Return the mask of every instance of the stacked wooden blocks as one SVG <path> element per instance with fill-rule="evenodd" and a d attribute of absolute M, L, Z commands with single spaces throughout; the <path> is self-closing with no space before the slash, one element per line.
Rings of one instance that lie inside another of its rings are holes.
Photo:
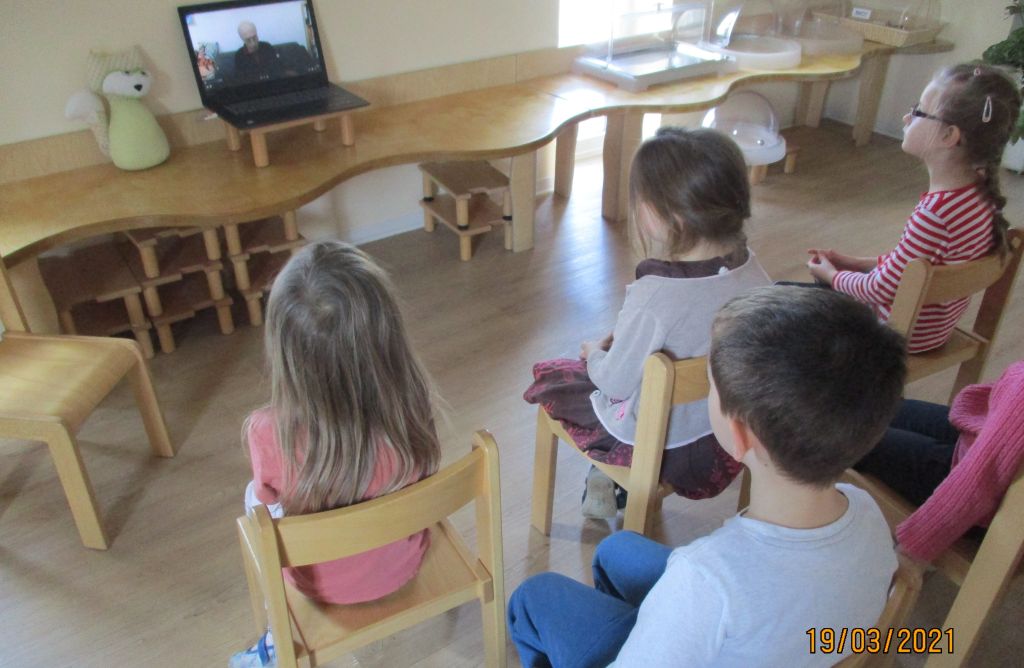
<path fill-rule="evenodd" d="M 109 242 L 77 249 L 68 256 L 39 258 L 40 272 L 56 306 L 62 331 L 66 334 L 108 336 L 125 332 L 131 332 L 147 358 L 152 358 L 154 351 L 150 335 L 151 324 L 144 314 L 141 300 L 142 286 L 130 270 L 126 261 L 113 242 Z"/>
<path fill-rule="evenodd" d="M 155 228 L 129 231 L 125 233 L 131 243 L 123 245 L 121 249 L 129 266 L 142 287 L 142 293 L 149 316 L 156 329 L 161 349 L 164 353 L 174 352 L 175 346 L 171 324 L 195 317 L 197 311 L 209 308 L 216 310 L 221 332 L 228 335 L 235 330 L 231 312 L 232 298 L 225 293 L 221 273 L 222 267 L 220 245 L 216 228 Z"/>
<path fill-rule="evenodd" d="M 291 256 L 307 242 L 298 232 L 294 210 L 279 216 L 245 223 L 224 225 L 224 229 L 228 255 L 233 267 L 236 287 L 246 303 L 250 324 L 258 327 L 262 322 L 262 299 L 269 289 L 273 279 Z"/>
<path fill-rule="evenodd" d="M 423 189 L 424 229 L 430 233 L 435 229 L 435 221 L 440 221 L 458 235 L 460 240 L 460 260 L 465 261 L 472 259 L 472 237 L 491 231 L 494 225 L 504 225 L 504 248 L 512 250 L 512 219 L 511 196 L 508 177 L 485 161 L 423 162 L 419 167 L 423 174 Z M 497 205 L 492 197 L 501 197 L 502 205 Z M 446 190 L 447 194 L 440 194 L 439 189 Z"/>

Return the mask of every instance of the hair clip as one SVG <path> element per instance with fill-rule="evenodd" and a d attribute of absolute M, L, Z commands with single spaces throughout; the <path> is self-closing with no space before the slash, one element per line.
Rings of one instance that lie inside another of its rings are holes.
<path fill-rule="evenodd" d="M 982 118 L 982 123 L 987 123 L 991 121 L 993 113 L 993 108 L 992 99 L 991 95 L 987 95 L 986 98 L 983 109 Z"/>

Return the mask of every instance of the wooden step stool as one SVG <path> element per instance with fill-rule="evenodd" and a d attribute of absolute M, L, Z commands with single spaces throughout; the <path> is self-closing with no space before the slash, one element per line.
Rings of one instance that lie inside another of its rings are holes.
<path fill-rule="evenodd" d="M 231 309 L 234 300 L 225 293 L 221 271 L 223 267 L 220 244 L 216 229 L 182 228 L 168 228 L 151 230 L 135 230 L 124 233 L 132 244 L 122 244 L 120 249 L 129 267 L 142 286 L 142 292 L 148 313 L 156 329 L 161 350 L 167 354 L 176 349 L 171 324 L 196 316 L 196 311 L 215 307 L 221 332 L 226 335 L 235 331 Z"/>
<path fill-rule="evenodd" d="M 460 240 L 460 259 L 467 262 L 472 256 L 472 237 L 488 232 L 496 224 L 504 225 L 504 247 L 510 251 L 512 247 L 512 219 L 511 196 L 508 177 L 485 161 L 424 162 L 418 166 L 423 174 L 423 190 L 424 228 L 428 233 L 434 230 L 436 221 L 440 221 L 458 235 Z M 502 200 L 501 208 L 494 201 L 492 195 L 500 195 Z M 448 194 L 439 194 L 439 189 L 445 190 Z"/>
<path fill-rule="evenodd" d="M 40 272 L 57 309 L 62 333 L 107 336 L 131 331 L 146 358 L 151 358 L 154 353 L 150 332 L 151 324 L 144 314 L 140 296 L 142 288 L 113 242 L 79 248 L 67 256 L 43 257 L 39 259 Z"/>
<path fill-rule="evenodd" d="M 279 216 L 238 224 L 228 224 L 224 226 L 228 254 L 233 266 L 236 287 L 246 303 L 250 324 L 255 327 L 262 324 L 262 298 L 268 290 L 274 278 L 291 256 L 306 244 L 306 240 L 298 232 L 294 210 Z"/>

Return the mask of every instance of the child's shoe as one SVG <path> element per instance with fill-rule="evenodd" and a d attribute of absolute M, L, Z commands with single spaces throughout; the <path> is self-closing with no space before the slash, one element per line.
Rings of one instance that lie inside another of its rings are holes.
<path fill-rule="evenodd" d="M 615 482 L 596 467 L 592 466 L 587 476 L 585 489 L 582 502 L 582 513 L 584 517 L 595 519 L 612 519 L 616 517 L 618 512 L 615 494 Z"/>
<path fill-rule="evenodd" d="M 229 660 L 229 668 L 276 668 L 276 659 L 271 631 L 267 630 L 255 645 L 247 650 L 234 654 Z"/>

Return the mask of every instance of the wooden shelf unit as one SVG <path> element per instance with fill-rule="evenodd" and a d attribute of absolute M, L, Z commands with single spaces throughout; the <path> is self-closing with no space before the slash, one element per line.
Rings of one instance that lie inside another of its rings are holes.
<path fill-rule="evenodd" d="M 421 204 L 424 210 L 424 229 L 428 232 L 435 230 L 435 224 L 438 220 L 458 235 L 460 243 L 460 259 L 467 262 L 472 256 L 472 237 L 489 232 L 496 224 L 504 227 L 504 248 L 512 250 L 512 200 L 508 177 L 486 161 L 460 161 L 455 162 L 432 162 L 418 165 L 423 174 L 423 197 Z M 500 207 L 491 196 L 501 197 L 502 202 Z M 447 194 L 438 193 L 442 188 Z"/>
<path fill-rule="evenodd" d="M 156 329 L 161 349 L 166 354 L 176 349 L 170 324 L 195 316 L 195 311 L 216 307 L 222 333 L 229 334 L 235 331 L 230 307 L 233 301 L 225 292 L 222 274 L 224 264 L 221 260 L 222 254 L 217 228 L 166 228 L 153 230 L 132 230 L 124 233 L 131 243 L 121 243 L 119 250 L 141 286 L 147 311 Z"/>
<path fill-rule="evenodd" d="M 154 354 L 150 333 L 151 325 L 144 313 L 140 296 L 142 288 L 113 242 L 106 242 L 80 248 L 65 256 L 54 256 L 39 258 L 40 273 L 57 309 L 62 333 L 107 336 L 123 333 L 131 333 L 148 359 Z"/>
<path fill-rule="evenodd" d="M 245 301 L 251 326 L 260 326 L 263 320 L 262 299 L 277 274 L 291 256 L 306 244 L 306 240 L 298 233 L 295 211 L 289 211 L 279 217 L 272 217 L 239 224 L 224 225 L 225 239 L 234 274 L 235 286 Z"/>
<path fill-rule="evenodd" d="M 180 280 L 167 284 L 162 295 L 164 306 L 163 314 L 151 318 L 163 353 L 175 352 L 176 346 L 171 327 L 172 324 L 195 317 L 197 312 L 209 308 L 216 309 L 221 332 L 225 335 L 233 333 L 234 326 L 231 308 L 234 302 L 230 296 L 225 295 L 218 299 L 213 298 L 210 294 L 204 277 L 197 273 L 183 275 Z"/>

